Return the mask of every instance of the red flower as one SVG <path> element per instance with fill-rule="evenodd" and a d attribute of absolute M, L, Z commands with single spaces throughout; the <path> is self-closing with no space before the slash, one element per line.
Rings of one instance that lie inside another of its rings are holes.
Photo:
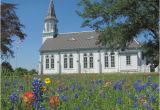
<path fill-rule="evenodd" d="M 60 102 L 59 99 L 59 97 L 57 96 L 52 96 L 49 101 L 51 109 L 54 105 L 55 106 L 58 107 Z"/>
<path fill-rule="evenodd" d="M 34 98 L 34 94 L 31 92 L 25 92 L 23 96 L 23 100 L 26 104 L 30 105 L 32 102 Z"/>

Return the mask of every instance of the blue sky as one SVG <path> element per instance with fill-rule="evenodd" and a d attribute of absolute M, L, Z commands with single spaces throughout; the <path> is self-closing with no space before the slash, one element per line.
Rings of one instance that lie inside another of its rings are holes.
<path fill-rule="evenodd" d="M 17 4 L 17 7 L 16 12 L 21 22 L 25 27 L 23 30 L 27 35 L 27 36 L 23 42 L 17 50 L 16 47 L 15 43 L 12 45 L 14 45 L 12 49 L 15 51 L 15 56 L 17 56 L 17 57 L 13 58 L 9 58 L 9 61 L 15 69 L 16 65 L 18 66 L 16 67 L 23 67 L 29 69 L 36 69 L 38 68 L 39 54 L 39 50 L 41 46 L 42 38 L 42 32 L 44 23 L 44 19 L 47 14 L 49 4 L 50 0 L 2 0 L 2 2 L 5 2 Z M 83 20 L 83 19 L 76 14 L 75 10 L 79 8 L 78 7 L 77 4 L 79 0 L 54 0 L 55 9 L 57 18 L 59 22 L 58 23 L 58 27 L 59 33 L 72 32 L 89 31 L 93 29 L 87 28 L 81 28 L 80 26 Z M 16 63 L 16 58 L 17 58 L 17 65 Z"/>

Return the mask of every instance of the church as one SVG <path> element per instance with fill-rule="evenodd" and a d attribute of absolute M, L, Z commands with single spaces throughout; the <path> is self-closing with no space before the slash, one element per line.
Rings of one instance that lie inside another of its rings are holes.
<path fill-rule="evenodd" d="M 125 51 L 119 50 L 111 51 L 105 47 L 99 45 L 95 45 L 98 38 L 98 34 L 96 31 L 74 32 L 62 33 L 58 33 L 57 24 L 57 20 L 54 8 L 54 5 L 53 0 L 51 0 L 49 5 L 48 12 L 47 16 L 45 17 L 42 41 L 42 45 L 40 49 L 39 74 L 64 74 L 83 73 L 81 74 L 88 73 L 99 73 L 97 74 L 104 73 L 126 72 L 144 72 L 145 70 L 145 63 L 146 63 L 145 59 L 142 54 L 141 45 L 135 40 L 129 45 L 128 49 L 123 50 Z"/>

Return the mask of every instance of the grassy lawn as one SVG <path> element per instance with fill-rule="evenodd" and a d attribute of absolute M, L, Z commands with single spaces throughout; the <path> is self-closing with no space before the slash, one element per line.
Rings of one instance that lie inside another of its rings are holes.
<path fill-rule="evenodd" d="M 15 110 L 133 110 L 158 110 L 159 102 L 159 82 L 158 84 L 159 79 L 159 75 L 154 73 L 150 74 L 127 74 L 117 73 L 115 74 L 79 74 L 59 75 L 55 75 L 33 76 L 26 76 L 2 77 L 1 91 L 2 93 L 2 110 L 8 110 L 11 108 Z M 34 92 L 34 97 L 30 100 L 25 101 L 24 95 L 27 91 Z M 41 78 L 39 80 L 34 78 Z M 46 78 L 50 78 L 47 81 Z"/>

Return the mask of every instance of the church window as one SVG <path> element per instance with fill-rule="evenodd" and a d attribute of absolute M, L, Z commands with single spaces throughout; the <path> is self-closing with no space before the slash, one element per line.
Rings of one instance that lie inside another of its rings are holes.
<path fill-rule="evenodd" d="M 47 54 L 46 59 L 46 69 L 49 69 L 49 58 Z"/>
<path fill-rule="evenodd" d="M 51 68 L 54 68 L 54 56 L 52 54 L 51 59 Z"/>
<path fill-rule="evenodd" d="M 130 56 L 126 56 L 126 64 L 129 65 L 131 64 L 131 60 Z"/>
<path fill-rule="evenodd" d="M 87 54 L 85 52 L 84 57 L 84 68 L 87 68 Z"/>
<path fill-rule="evenodd" d="M 64 55 L 64 68 L 67 68 L 68 67 L 68 63 L 66 62 L 68 62 L 67 57 L 67 55 Z"/>
<path fill-rule="evenodd" d="M 111 67 L 115 67 L 115 54 L 113 53 L 111 53 Z"/>
<path fill-rule="evenodd" d="M 104 57 L 105 61 L 104 64 L 105 62 L 105 67 L 109 67 L 109 65 L 108 54 L 106 52 Z"/>
<path fill-rule="evenodd" d="M 93 54 L 91 52 L 89 58 L 90 62 L 89 60 L 90 64 L 90 68 L 93 68 Z"/>
<path fill-rule="evenodd" d="M 73 68 L 73 56 L 74 55 L 70 54 L 69 59 L 69 68 Z"/>

